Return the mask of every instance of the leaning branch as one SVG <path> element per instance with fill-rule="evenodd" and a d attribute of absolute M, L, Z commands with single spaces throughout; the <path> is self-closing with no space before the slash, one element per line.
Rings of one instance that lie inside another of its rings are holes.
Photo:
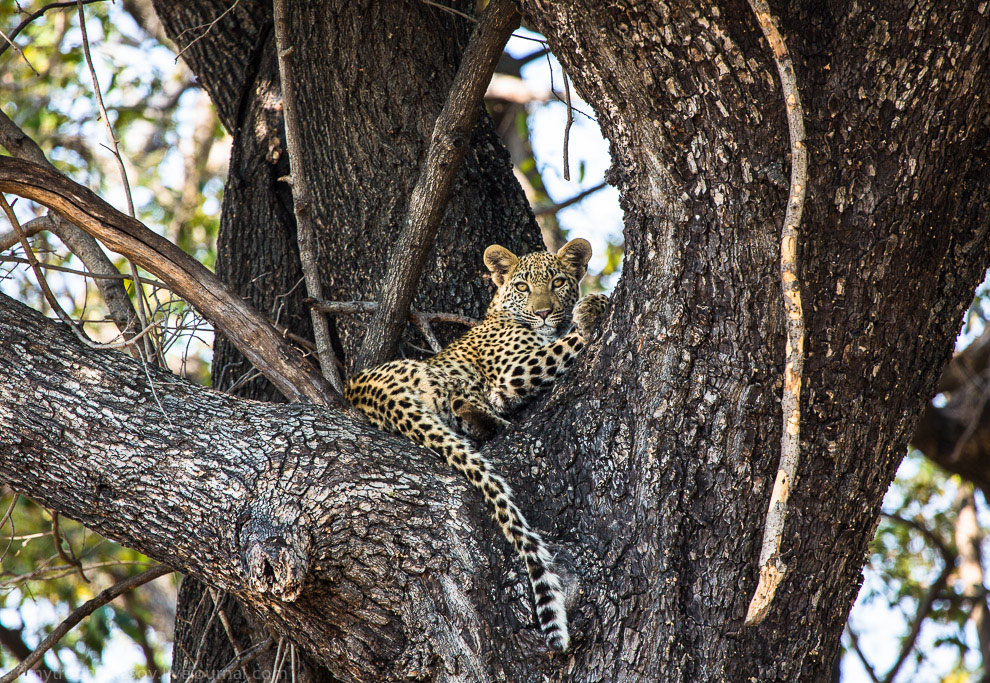
<path fill-rule="evenodd" d="M 433 245 L 457 173 L 470 142 L 470 136 L 482 106 L 485 91 L 511 32 L 518 26 L 519 16 L 512 0 L 492 0 L 472 35 L 444 106 L 436 122 L 425 163 L 410 198 L 407 219 L 398 240 L 392 248 L 389 266 L 380 286 L 380 306 L 369 325 L 359 352 L 358 367 L 363 368 L 379 364 L 392 358 L 409 315 L 410 306 L 421 274 Z"/>
<path fill-rule="evenodd" d="M 86 266 L 92 272 L 104 276 L 117 275 L 118 271 L 93 237 L 71 222 L 60 220 L 57 215 L 30 220 L 31 228 L 25 225 L 25 235 L 29 236 L 40 230 L 47 230 L 54 233 Z M 126 341 L 132 339 L 141 327 L 137 314 L 122 282 L 114 278 L 101 278 L 97 284 L 111 317 Z M 43 165 L 55 171 L 40 147 L 0 110 L 0 144 L 15 157 Z M 15 230 L 8 234 L 0 235 L 0 252 L 21 241 Z"/>
<path fill-rule="evenodd" d="M 40 661 L 46 652 L 60 640 L 83 619 L 91 614 L 97 609 L 110 602 L 122 594 L 148 582 L 172 572 L 171 568 L 163 565 L 159 565 L 123 581 L 117 583 L 102 592 L 75 610 L 50 633 L 29 656 L 24 659 L 12 670 L 0 678 L 0 683 L 10 683 L 26 672 Z"/>
<path fill-rule="evenodd" d="M 173 244 L 134 219 L 119 212 L 86 188 L 70 180 L 53 169 L 9 157 L 0 156 L 0 192 L 10 192 L 44 205 L 82 228 L 109 248 L 130 259 L 162 280 L 166 285 L 198 310 L 289 400 L 343 408 L 343 399 L 298 348 L 288 343 L 261 314 L 246 303 L 205 267 Z"/>
<path fill-rule="evenodd" d="M 786 340 L 784 379 L 781 407 L 783 419 L 780 460 L 769 506 L 759 560 L 760 570 L 758 586 L 749 606 L 745 621 L 747 625 L 760 624 L 766 616 L 775 594 L 788 569 L 781 559 L 780 549 L 790 492 L 797 473 L 800 456 L 800 397 L 803 369 L 804 326 L 797 255 L 798 230 L 804 206 L 808 172 L 808 162 L 802 108 L 793 64 L 783 38 L 775 24 L 765 0 L 748 1 L 773 52 L 785 101 L 790 138 L 791 158 L 791 175 L 789 195 L 781 236 L 781 281 L 785 312 Z"/>
<path fill-rule="evenodd" d="M 291 59 L 294 48 L 289 45 L 288 31 L 287 0 L 275 0 L 273 11 L 275 36 L 281 84 L 285 133 L 291 173 L 289 182 L 293 198 L 293 206 L 297 227 L 298 250 L 308 296 L 317 299 L 323 298 L 317 255 L 318 249 L 317 234 L 313 213 L 313 193 L 304 161 L 305 154 L 296 84 L 296 78 Z M 339 393 L 344 393 L 343 381 L 337 367 L 337 360 L 332 347 L 329 325 L 326 316 L 316 309 L 310 309 L 317 355 L 323 374 Z"/>

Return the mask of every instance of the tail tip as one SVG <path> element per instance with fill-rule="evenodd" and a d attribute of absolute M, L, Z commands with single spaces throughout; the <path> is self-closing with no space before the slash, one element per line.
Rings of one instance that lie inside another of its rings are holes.
<path fill-rule="evenodd" d="M 550 649 L 557 652 L 564 652 L 569 648 L 570 642 L 569 635 L 567 631 L 558 628 L 547 634 L 547 641 Z"/>

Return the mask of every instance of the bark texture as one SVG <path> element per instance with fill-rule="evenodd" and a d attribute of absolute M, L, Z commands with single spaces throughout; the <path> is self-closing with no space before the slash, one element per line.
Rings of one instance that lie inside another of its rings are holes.
<path fill-rule="evenodd" d="M 325 296 L 338 301 L 373 299 L 406 212 L 406 202 L 418 176 L 420 162 L 472 28 L 469 22 L 420 3 L 316 2 L 291 4 L 288 30 L 295 39 L 293 61 L 314 77 L 300 80 L 297 97 L 306 123 L 301 146 L 308 151 L 303 171 L 316 180 L 311 211 L 317 226 Z M 298 334 L 311 336 L 309 317 L 304 304 L 289 188 L 277 180 L 288 172 L 270 5 L 264 2 L 242 2 L 182 54 L 217 106 L 219 117 L 234 138 L 218 243 L 218 274 L 251 303 Z M 538 247 L 541 238 L 488 117 L 484 113 L 473 135 L 438 240 L 414 301 L 417 308 L 481 315 L 489 295 L 480 256 L 486 245 L 497 242 L 524 252 Z M 217 653 L 215 669 L 232 658 L 227 636 L 212 617 L 202 587 L 192 580 L 184 584 L 180 598 L 191 621 L 177 633 L 176 666 L 184 676 L 193 671 L 191 650 L 199 648 L 204 627 L 212 629 L 206 651 Z M 202 29 L 230 7 L 224 0 L 193 3 L 154 2 L 166 31 L 182 47 L 201 35 Z M 228 342 L 217 341 L 213 369 L 214 387 L 225 388 L 238 383 L 237 394 L 261 400 L 278 400 L 264 379 L 242 382 L 253 370 Z M 353 364 L 367 317 L 331 319 L 337 352 L 345 366 Z M 464 330 L 458 325 L 436 325 L 435 330 L 445 341 Z M 256 642 L 265 635 L 263 629 L 245 629 L 244 642 Z M 470 13 L 470 2 L 451 4 Z M 423 340 L 414 335 L 410 339 L 422 347 Z"/>
<path fill-rule="evenodd" d="M 173 428 L 165 426 L 138 366 L 118 356 L 81 350 L 61 331 L 9 302 L 0 302 L 0 477 L 57 510 L 236 594 L 255 621 L 298 642 L 338 680 L 623 681 L 825 681 L 828 677 L 883 495 L 950 351 L 963 312 L 988 261 L 989 8 L 977 1 L 770 3 L 793 57 L 805 108 L 811 165 L 800 257 L 807 329 L 801 465 L 781 545 L 789 571 L 762 626 L 743 627 L 778 453 L 783 331 L 778 274 L 778 236 L 787 194 L 787 128 L 772 61 L 746 1 L 598 3 L 527 0 L 520 9 L 546 36 L 612 143 L 613 171 L 626 214 L 626 261 L 605 326 L 576 371 L 485 452 L 504 469 L 532 523 L 559 544 L 558 560 L 576 581 L 573 652 L 551 660 L 542 652 L 521 573 L 467 487 L 426 453 L 330 411 L 243 401 L 153 376 Z M 296 56 L 313 70 L 298 94 L 312 117 L 303 131 L 315 192 L 325 290 L 332 299 L 371 299 L 468 31 L 467 23 L 419 2 L 327 2 L 293 3 Z M 276 183 L 284 159 L 268 7 L 245 0 L 185 53 L 236 138 L 223 216 L 220 271 L 257 306 L 300 320 L 301 304 L 289 291 L 299 278 L 289 194 Z M 484 298 L 478 254 L 491 241 L 524 251 L 538 235 L 486 118 L 478 126 L 416 308 L 478 314 Z M 228 6 L 218 1 L 156 4 L 169 35 L 210 22 Z M 216 386 L 225 386 L 247 368 L 221 346 Z M 337 326 L 345 365 L 360 342 L 358 323 Z"/>

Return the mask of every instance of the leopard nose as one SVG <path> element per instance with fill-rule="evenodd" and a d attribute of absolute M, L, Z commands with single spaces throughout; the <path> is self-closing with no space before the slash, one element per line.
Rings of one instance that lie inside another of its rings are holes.
<path fill-rule="evenodd" d="M 538 310 L 534 311 L 536 315 L 540 316 L 542 319 L 546 320 L 551 312 L 551 309 L 544 309 L 542 310 Z"/>

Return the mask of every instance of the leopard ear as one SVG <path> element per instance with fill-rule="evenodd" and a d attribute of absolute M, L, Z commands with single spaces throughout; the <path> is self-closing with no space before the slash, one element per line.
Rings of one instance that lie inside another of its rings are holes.
<path fill-rule="evenodd" d="M 583 278 L 587 268 L 587 264 L 591 257 L 592 253 L 592 249 L 590 244 L 586 239 L 578 238 L 569 241 L 558 251 L 556 255 L 573 276 L 579 281 Z"/>
<path fill-rule="evenodd" d="M 492 274 L 492 278 L 497 286 L 501 286 L 506 280 L 509 274 L 518 263 L 518 259 L 511 251 L 499 245 L 495 244 L 488 247 L 484 253 L 484 263 Z"/>

